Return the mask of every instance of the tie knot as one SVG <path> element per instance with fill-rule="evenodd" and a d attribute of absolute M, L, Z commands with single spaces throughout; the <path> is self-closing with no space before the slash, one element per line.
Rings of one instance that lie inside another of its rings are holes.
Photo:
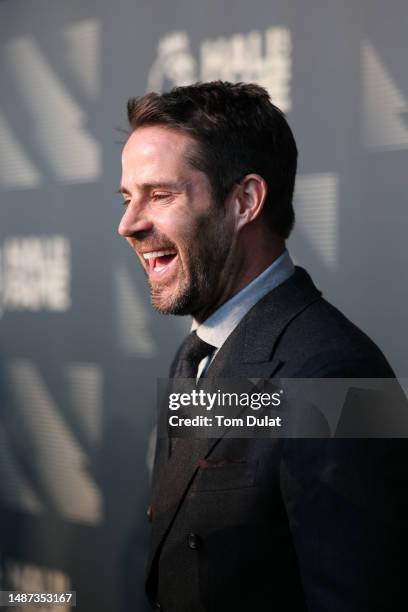
<path fill-rule="evenodd" d="M 215 348 L 214 346 L 209 344 L 198 337 L 196 331 L 192 331 L 186 339 L 181 347 L 178 358 L 178 362 L 175 374 L 175 377 L 179 377 L 192 378 L 196 376 L 198 366 L 201 360 L 210 354 Z"/>

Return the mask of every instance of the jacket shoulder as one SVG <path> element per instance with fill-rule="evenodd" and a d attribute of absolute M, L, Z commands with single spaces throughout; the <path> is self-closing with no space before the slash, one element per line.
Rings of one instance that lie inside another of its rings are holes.
<path fill-rule="evenodd" d="M 353 323 L 333 305 L 321 297 L 298 314 L 283 331 L 278 345 L 276 349 L 276 355 L 284 362 L 291 366 L 297 376 L 330 377 L 342 376 L 347 377 L 394 377 L 393 371 L 382 352 L 372 339 Z"/>

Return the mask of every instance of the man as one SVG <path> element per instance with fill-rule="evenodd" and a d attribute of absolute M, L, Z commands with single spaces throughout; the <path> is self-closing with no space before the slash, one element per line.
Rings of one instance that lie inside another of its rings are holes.
<path fill-rule="evenodd" d="M 129 100 L 128 111 L 131 133 L 123 152 L 122 192 L 125 208 L 119 229 L 137 255 L 148 278 L 153 306 L 163 314 L 194 315 L 193 331 L 177 353 L 170 376 L 287 378 L 394 377 L 391 368 L 376 345 L 323 298 L 305 270 L 294 265 L 284 245 L 294 223 L 292 203 L 297 157 L 296 143 L 283 114 L 271 102 L 266 91 L 257 85 L 216 82 L 176 88 L 164 95 L 152 94 Z M 151 510 L 152 542 L 147 571 L 147 594 L 154 608 L 170 612 L 276 610 L 358 612 L 391 609 L 391 600 L 401 587 L 399 558 L 405 518 L 405 491 L 399 492 L 396 483 L 406 483 L 406 451 L 403 442 L 382 440 L 288 439 L 224 439 L 159 441 L 155 461 Z"/>

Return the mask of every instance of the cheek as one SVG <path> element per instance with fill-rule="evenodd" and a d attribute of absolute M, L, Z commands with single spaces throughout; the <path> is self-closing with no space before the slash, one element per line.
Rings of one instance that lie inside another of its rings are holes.
<path fill-rule="evenodd" d="M 157 229 L 171 239 L 181 244 L 185 244 L 193 236 L 194 236 L 197 230 L 197 221 L 190 216 L 184 213 L 185 214 L 170 214 L 166 219 L 162 219 L 160 223 L 157 224 Z"/>
<path fill-rule="evenodd" d="M 181 251 L 188 254 L 192 250 L 196 250 L 198 245 L 203 239 L 208 232 L 210 227 L 214 224 L 214 216 L 212 208 L 205 200 L 202 194 L 197 203 L 194 197 L 187 199 L 159 211 L 155 218 L 155 230 L 176 244 Z"/>

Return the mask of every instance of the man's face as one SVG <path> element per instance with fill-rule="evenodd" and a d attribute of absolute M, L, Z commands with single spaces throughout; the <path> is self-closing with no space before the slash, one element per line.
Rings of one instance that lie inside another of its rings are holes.
<path fill-rule="evenodd" d="M 209 180 L 205 174 L 193 168 L 188 162 L 189 156 L 197 145 L 188 135 L 160 126 L 140 127 L 132 133 L 123 150 L 121 190 L 125 201 L 125 210 L 118 229 L 119 234 L 125 237 L 138 256 L 148 278 L 153 306 L 162 314 L 192 314 L 208 310 L 219 299 L 223 284 L 222 277 L 227 271 L 231 256 L 230 249 L 233 238 L 233 224 L 223 208 L 213 201 Z"/>

